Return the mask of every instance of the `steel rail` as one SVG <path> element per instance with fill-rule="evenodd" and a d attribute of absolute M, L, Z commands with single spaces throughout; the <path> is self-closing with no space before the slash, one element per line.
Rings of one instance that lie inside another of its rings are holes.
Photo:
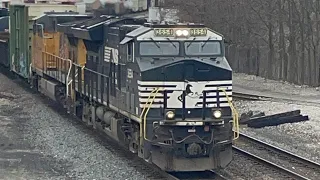
<path fill-rule="evenodd" d="M 212 170 L 207 170 L 209 171 L 197 172 L 185 172 L 171 173 L 176 179 L 177 180 L 228 180 L 228 178 L 224 176 L 219 173 Z"/>
<path fill-rule="evenodd" d="M 264 165 L 269 166 L 269 167 L 274 169 L 281 174 L 285 176 L 285 178 L 290 178 L 302 180 L 309 180 L 309 179 L 288 169 L 285 168 L 272 162 L 262 158 L 258 156 L 244 150 L 235 146 L 233 146 L 233 151 L 236 153 L 241 154 L 246 157 L 248 157 L 253 160 L 259 163 Z"/>
<path fill-rule="evenodd" d="M 232 93 L 232 97 L 240 99 L 251 100 L 257 100 L 264 101 L 272 99 L 272 97 L 268 97 L 256 95 L 249 94 L 236 92 L 233 91 Z"/>
<path fill-rule="evenodd" d="M 262 141 L 248 135 L 241 133 L 240 134 L 240 138 L 236 141 L 235 141 L 234 145 L 238 147 L 243 145 L 244 144 L 250 144 L 250 147 L 255 146 L 255 150 L 264 151 L 263 155 L 270 155 L 270 157 L 277 157 L 277 161 L 279 162 L 283 162 L 281 166 L 290 169 L 295 172 L 302 175 L 306 175 L 307 173 L 311 174 L 307 176 L 315 177 L 313 178 L 316 179 L 320 177 L 320 164 L 316 162 L 312 161 L 293 153 L 265 142 Z M 287 166 L 286 163 L 284 163 L 287 162 Z"/>

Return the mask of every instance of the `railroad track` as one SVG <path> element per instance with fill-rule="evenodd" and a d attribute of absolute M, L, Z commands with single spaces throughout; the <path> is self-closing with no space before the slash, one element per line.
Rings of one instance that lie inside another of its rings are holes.
<path fill-rule="evenodd" d="M 249 157 L 261 163 L 273 168 L 283 175 L 283 177 L 290 178 L 299 179 L 303 179 L 318 180 L 320 177 L 320 164 L 309 160 L 282 149 L 261 141 L 247 135 L 241 133 L 239 139 L 235 143 L 233 148 L 235 152 Z"/>
<path fill-rule="evenodd" d="M 133 167 L 144 174 L 148 179 L 153 180 L 187 180 L 185 179 L 194 180 L 224 180 L 228 179 L 219 174 L 212 171 L 208 171 L 203 173 L 199 172 L 189 173 L 185 173 L 189 176 L 180 177 L 173 174 L 168 173 L 162 170 L 154 165 L 150 164 L 139 158 L 128 150 L 123 146 L 112 139 L 104 135 L 102 132 L 98 131 L 93 132 L 91 128 L 89 128 L 80 120 L 76 117 L 66 113 L 64 109 L 51 100 L 44 96 L 42 100 L 50 108 L 54 111 L 61 115 L 72 119 L 75 124 L 79 123 L 83 125 L 82 128 L 91 136 L 95 136 L 96 140 L 106 148 L 113 152 L 118 156 L 125 159 L 129 160 L 129 165 Z M 21 88 L 32 94 L 39 94 L 34 89 L 30 89 L 29 84 L 22 80 L 17 76 L 13 74 L 9 71 L 5 69 L 0 65 L 0 72 L 7 77 L 13 81 L 19 84 Z"/>
<path fill-rule="evenodd" d="M 174 176 L 175 180 L 227 180 L 228 178 L 221 174 L 217 172 L 211 171 L 207 171 L 203 172 L 195 172 L 177 173 L 173 173 L 170 175 Z"/>
<path fill-rule="evenodd" d="M 240 139 L 236 143 L 236 147 L 233 147 L 236 156 L 242 155 L 243 156 L 248 157 L 263 164 L 267 164 L 277 170 L 273 173 L 282 173 L 283 177 L 299 179 L 308 179 L 307 176 L 311 179 L 319 179 L 320 175 L 320 165 L 297 156 L 292 154 L 290 155 L 284 156 L 283 149 L 277 153 L 283 155 L 278 157 L 283 157 L 287 159 L 291 166 L 285 167 L 284 163 L 280 166 L 265 158 L 259 157 L 250 152 L 244 148 L 241 144 L 244 140 L 245 135 L 241 134 Z M 151 166 L 144 164 L 141 159 L 139 159 L 133 156 L 127 151 L 120 147 L 115 144 L 118 144 L 113 141 L 114 145 L 111 145 L 110 140 L 106 143 L 105 136 L 100 142 L 107 147 L 112 147 L 116 153 L 120 156 L 129 160 L 131 160 L 130 164 L 139 170 L 145 172 L 149 179 L 158 180 L 163 180 L 167 179 L 172 180 L 184 180 L 188 179 L 193 180 L 211 180 L 215 179 L 220 180 L 230 179 L 223 176 L 212 171 L 208 171 L 204 173 L 187 173 L 190 175 L 186 177 L 181 177 L 167 173 L 163 171 L 159 171 Z M 274 156 L 271 152 L 277 152 L 271 148 L 276 148 L 269 145 L 265 146 L 263 142 L 259 142 L 259 143 L 267 153 L 265 154 L 271 154 Z M 20 86 L 30 93 L 36 93 L 32 90 L 27 88 L 28 85 L 22 83 Z M 59 114 L 65 114 L 60 112 L 55 109 Z M 254 140 L 257 146 L 258 140 Z M 13 80 L 16 78 L 8 77 Z M 293 158 L 289 161 L 291 155 Z M 101 135 L 95 134 L 99 137 Z M 242 146 L 243 149 L 238 148 Z M 260 157 L 263 154 L 259 154 Z M 252 143 L 254 141 L 249 141 Z M 236 160 L 239 161 L 239 159 Z M 294 167 L 294 169 L 291 168 Z"/>
<path fill-rule="evenodd" d="M 255 101 L 268 101 L 272 100 L 274 102 L 282 102 L 293 103 L 303 105 L 310 105 L 320 107 L 320 101 L 314 100 L 315 99 L 310 100 L 306 99 L 301 99 L 293 98 L 293 99 L 286 97 L 265 96 L 254 95 L 246 93 L 234 92 L 232 92 L 232 95 L 234 99 L 244 100 Z"/>
<path fill-rule="evenodd" d="M 107 149 L 114 153 L 119 157 L 129 160 L 128 164 L 133 167 L 139 172 L 151 180 L 177 180 L 177 178 L 162 170 L 154 165 L 151 165 L 132 153 L 123 146 L 111 138 L 107 136 L 100 131 L 94 131 L 79 119 L 76 117 L 66 113 L 66 110 L 55 102 L 45 96 L 30 88 L 30 85 L 23 80 L 18 76 L 12 73 L 0 65 L 0 73 L 4 75 L 11 80 L 16 83 L 28 93 L 33 94 L 38 94 L 42 97 L 41 101 L 45 104 L 55 112 L 60 115 L 71 119 L 74 124 L 82 124 L 81 129 L 90 136 L 94 136 L 98 143 L 99 143 Z M 0 98 L 5 95 L 0 94 Z M 5 98 L 10 98 L 9 96 Z"/>
<path fill-rule="evenodd" d="M 232 97 L 236 98 L 234 99 L 249 100 L 257 100 L 255 101 L 259 100 L 261 101 L 264 100 L 262 101 L 273 99 L 270 97 L 261 96 L 249 94 L 236 92 L 232 92 Z"/>

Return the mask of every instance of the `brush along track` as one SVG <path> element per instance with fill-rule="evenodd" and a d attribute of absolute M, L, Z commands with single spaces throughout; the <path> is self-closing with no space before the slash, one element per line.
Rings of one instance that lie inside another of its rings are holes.
<path fill-rule="evenodd" d="M 282 149 L 261 141 L 249 136 L 241 133 L 239 139 L 235 141 L 234 146 L 239 149 L 240 148 L 245 151 L 253 155 L 258 156 L 271 163 L 277 164 L 284 169 L 294 173 L 302 177 L 309 177 L 303 179 L 310 179 L 315 180 L 319 179 L 320 175 L 320 164 L 306 159 Z"/>

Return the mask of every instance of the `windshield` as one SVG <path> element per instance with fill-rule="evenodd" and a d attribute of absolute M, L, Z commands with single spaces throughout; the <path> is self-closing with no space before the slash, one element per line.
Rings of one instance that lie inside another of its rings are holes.
<path fill-rule="evenodd" d="M 149 42 L 141 42 L 140 45 L 140 55 L 154 56 L 154 55 L 158 56 L 159 55 L 169 56 L 172 55 L 176 56 L 179 55 L 179 42 L 162 42 L 153 41 Z"/>
<path fill-rule="evenodd" d="M 221 55 L 221 46 L 220 42 L 216 41 L 200 42 L 195 41 L 191 42 L 185 42 L 185 51 L 186 55 L 211 55 L 209 56 L 216 55 Z"/>

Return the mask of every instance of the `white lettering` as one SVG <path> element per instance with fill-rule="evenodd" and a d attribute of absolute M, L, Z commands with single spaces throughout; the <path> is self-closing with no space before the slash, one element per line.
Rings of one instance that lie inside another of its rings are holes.
<path fill-rule="evenodd" d="M 119 56 L 118 49 L 113 48 L 106 46 L 105 45 L 104 56 L 104 61 L 108 62 L 112 62 L 116 64 L 118 64 L 119 63 L 118 58 L 119 60 Z"/>

